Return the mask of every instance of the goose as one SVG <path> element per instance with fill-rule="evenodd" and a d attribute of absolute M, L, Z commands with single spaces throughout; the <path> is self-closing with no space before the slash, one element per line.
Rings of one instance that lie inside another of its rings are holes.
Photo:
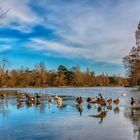
<path fill-rule="evenodd" d="M 112 99 L 111 98 L 107 100 L 107 103 L 110 104 L 112 103 Z"/>
<path fill-rule="evenodd" d="M 135 101 L 133 97 L 131 97 L 131 102 L 130 103 L 133 107 L 135 105 Z"/>
<path fill-rule="evenodd" d="M 41 98 L 41 94 L 40 96 L 37 92 L 36 94 L 36 98 L 39 99 Z"/>
<path fill-rule="evenodd" d="M 32 102 L 33 103 L 35 103 L 36 100 L 35 97 L 32 97 L 27 94 L 26 95 L 26 99 Z"/>
<path fill-rule="evenodd" d="M 101 97 L 99 99 L 99 96 L 96 100 L 91 102 L 91 103 L 96 104 L 100 104 L 98 105 L 105 106 L 107 104 L 105 100 L 105 98 L 104 100 L 101 94 L 97 94 Z"/>
<path fill-rule="evenodd" d="M 83 104 L 83 102 L 82 97 L 78 97 L 77 96 L 76 101 L 78 104 Z"/>
<path fill-rule="evenodd" d="M 87 100 L 87 102 L 91 102 L 92 101 L 90 97 L 88 97 Z"/>
<path fill-rule="evenodd" d="M 117 105 L 121 102 L 119 101 L 121 100 L 117 99 L 112 102 Z"/>
<path fill-rule="evenodd" d="M 107 104 L 105 100 L 104 99 L 100 99 L 98 102 L 99 105 L 104 106 Z"/>
<path fill-rule="evenodd" d="M 99 92 L 98 96 L 99 94 L 100 98 L 98 98 L 98 104 L 102 106 L 105 106 L 107 104 L 105 100 L 105 98 L 104 100 L 102 96 Z"/>
<path fill-rule="evenodd" d="M 101 100 L 104 98 L 102 96 L 99 92 L 98 96 L 99 95 Z"/>
<path fill-rule="evenodd" d="M 25 100 L 21 97 L 18 97 L 17 100 L 19 102 L 23 102 Z"/>

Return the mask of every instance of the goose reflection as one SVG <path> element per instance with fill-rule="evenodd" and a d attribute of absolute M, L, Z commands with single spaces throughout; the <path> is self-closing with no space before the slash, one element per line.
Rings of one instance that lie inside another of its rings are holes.
<path fill-rule="evenodd" d="M 26 101 L 26 105 L 27 107 L 31 107 L 35 105 L 36 104 L 31 102 L 27 100 Z"/>
<path fill-rule="evenodd" d="M 87 109 L 91 109 L 92 108 L 91 104 L 87 104 Z"/>
<path fill-rule="evenodd" d="M 109 110 L 112 110 L 113 109 L 112 105 L 111 105 L 107 106 L 108 111 Z"/>
<path fill-rule="evenodd" d="M 113 110 L 115 114 L 118 114 L 120 111 L 119 107 L 115 107 L 117 108 L 113 108 L 115 109 Z"/>
<path fill-rule="evenodd" d="M 98 107 L 97 108 L 97 112 L 102 112 L 102 107 L 100 106 Z"/>
<path fill-rule="evenodd" d="M 104 118 L 106 118 L 107 114 L 107 112 L 105 111 L 101 111 L 99 114 L 95 115 L 90 115 L 89 117 L 99 118 L 100 120 L 99 124 L 101 124 L 102 123 Z"/>
<path fill-rule="evenodd" d="M 19 109 L 25 106 L 20 102 L 17 104 L 17 109 Z"/>
<path fill-rule="evenodd" d="M 80 114 L 81 117 L 82 115 L 83 110 L 82 105 L 78 104 L 77 104 L 76 107 L 78 111 Z"/>

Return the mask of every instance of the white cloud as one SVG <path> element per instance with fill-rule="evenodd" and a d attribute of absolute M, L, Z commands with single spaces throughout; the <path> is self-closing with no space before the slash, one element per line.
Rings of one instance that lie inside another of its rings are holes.
<path fill-rule="evenodd" d="M 7 45 L 1 45 L 0 48 L 0 53 L 2 53 L 6 51 L 11 49 L 11 47 Z"/>
<path fill-rule="evenodd" d="M 32 27 L 33 26 L 38 23 L 38 16 L 36 14 L 31 8 L 29 4 L 30 4 L 31 0 L 3 0 L 5 1 L 0 1 L 1 7 L 5 10 L 9 9 L 9 12 L 8 12 L 6 17 L 3 22 L 4 26 L 5 26 L 19 30 L 23 32 L 27 32 L 31 31 Z M 15 24 L 15 25 L 13 24 L 14 22 Z"/>
<path fill-rule="evenodd" d="M 83 2 L 74 2 L 72 3 L 68 2 L 63 3 L 59 2 L 55 3 L 51 1 L 40 1 L 40 5 L 46 10 L 46 14 L 49 20 L 47 26 L 51 27 L 55 30 L 55 34 L 60 38 L 59 42 L 46 40 L 35 40 L 33 41 L 40 45 L 31 46 L 37 50 L 52 51 L 58 53 L 66 57 L 80 57 L 84 59 L 88 59 L 92 61 L 100 61 L 109 63 L 120 64 L 122 63 L 122 57 L 126 55 L 131 47 L 135 44 L 134 31 L 135 33 L 137 23 L 139 19 L 140 7 L 140 1 L 133 2 L 128 0 L 129 1 L 120 1 L 120 3 L 116 3 L 116 5 L 112 5 L 112 1 L 108 1 L 105 3 L 104 1 L 100 1 L 100 5 L 96 6 L 93 4 L 87 4 Z"/>
<path fill-rule="evenodd" d="M 41 51 L 48 55 L 48 53 L 54 55 L 54 54 L 58 57 L 63 57 L 72 59 L 79 58 L 86 59 L 90 62 L 94 60 L 95 61 L 106 62 L 111 63 L 115 63 L 116 65 L 118 58 L 117 53 L 114 55 L 116 51 L 115 49 L 112 50 L 110 55 L 110 49 L 112 49 L 111 46 L 108 46 L 107 49 L 100 47 L 102 48 L 96 48 L 94 51 L 89 48 L 85 48 L 75 47 L 71 45 L 62 44 L 61 42 L 51 41 L 42 39 L 34 38 L 30 40 L 32 41 L 31 45 L 27 46 L 36 51 Z M 122 52 L 119 50 L 117 50 L 121 52 L 118 53 L 121 53 Z M 100 56 L 99 54 L 98 52 L 100 52 Z M 108 55 L 109 53 L 109 57 Z M 109 52 L 106 52 L 107 51 Z"/>
<path fill-rule="evenodd" d="M 63 57 L 67 57 L 71 58 L 74 57 L 78 57 L 92 61 L 100 61 L 108 63 L 120 64 L 122 57 L 128 53 L 130 48 L 135 44 L 134 31 L 135 33 L 137 23 L 140 17 L 140 1 L 138 0 L 133 1 L 129 0 L 126 1 L 122 0 L 118 1 L 106 0 L 106 3 L 104 0 L 95 2 L 90 0 L 84 1 L 72 1 L 74 2 L 66 1 L 62 1 L 43 0 L 35 2 L 37 7 L 38 5 L 39 10 L 43 10 L 48 20 L 47 24 L 41 25 L 54 30 L 55 34 L 59 39 L 59 41 L 54 41 L 39 39 L 40 38 L 31 39 L 33 44 L 29 44 L 31 48 L 37 51 L 46 51 L 46 53 L 53 52 L 60 54 Z M 11 22 L 18 22 L 20 26 L 11 26 L 24 32 L 31 32 L 31 27 L 37 24 L 40 24 L 40 18 L 37 14 L 38 11 L 34 11 L 29 5 L 34 2 L 30 0 L 21 0 L 23 1 L 15 0 L 8 0 L 4 1 L 1 1 L 1 6 L 10 8 L 9 19 L 7 19 Z"/>

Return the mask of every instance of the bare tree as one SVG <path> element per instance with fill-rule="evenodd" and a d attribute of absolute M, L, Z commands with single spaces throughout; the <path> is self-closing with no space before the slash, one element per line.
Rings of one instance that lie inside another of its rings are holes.
<path fill-rule="evenodd" d="M 10 9 L 6 10 L 3 10 L 0 6 L 0 18 L 4 18 L 6 16 Z"/>
<path fill-rule="evenodd" d="M 124 57 L 123 60 L 124 65 L 127 71 L 127 74 L 130 79 L 130 84 L 135 85 L 139 85 L 140 83 L 140 23 L 139 23 L 137 28 L 135 36 L 136 38 L 136 46 L 132 47 L 132 48 L 127 56 Z"/>
<path fill-rule="evenodd" d="M 3 10 L 0 6 L 0 19 L 5 18 L 5 16 L 6 16 L 10 9 L 6 10 Z M 1 26 L 3 24 L 1 23 L 0 23 Z"/>

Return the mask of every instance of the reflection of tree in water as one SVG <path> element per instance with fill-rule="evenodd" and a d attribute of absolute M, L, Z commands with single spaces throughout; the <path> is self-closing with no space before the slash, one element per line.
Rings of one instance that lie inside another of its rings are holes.
<path fill-rule="evenodd" d="M 0 99 L 0 116 L 2 113 L 3 118 L 4 117 L 8 116 L 9 112 L 8 107 L 8 103 L 7 99 Z"/>
<path fill-rule="evenodd" d="M 126 108 L 124 112 L 124 116 L 129 119 L 130 119 L 130 120 L 132 123 L 134 127 L 134 134 L 137 138 L 137 140 L 139 140 L 140 138 L 140 107 L 129 107 L 131 108 Z"/>

